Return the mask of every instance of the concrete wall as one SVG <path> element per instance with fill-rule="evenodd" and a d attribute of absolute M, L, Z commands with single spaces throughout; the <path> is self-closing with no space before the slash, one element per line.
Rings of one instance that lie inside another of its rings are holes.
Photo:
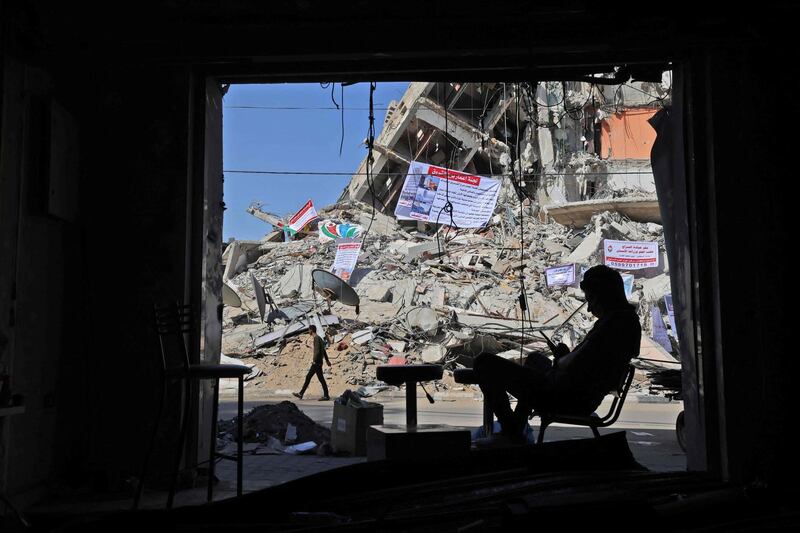
<path fill-rule="evenodd" d="M 0 449 L 0 462 L 7 470 L 0 477 L 0 487 L 23 502 L 40 494 L 54 480 L 109 489 L 122 487 L 125 478 L 138 472 L 158 399 L 157 346 L 152 326 L 152 305 L 157 298 L 183 299 L 186 280 L 187 212 L 186 188 L 190 169 L 190 72 L 179 68 L 115 68 L 91 64 L 91 75 L 81 73 L 79 64 L 35 67 L 12 48 L 5 51 L 3 74 L 2 157 L 0 161 L 0 261 L 0 291 L 3 334 L 12 340 L 1 361 L 12 369 L 13 391 L 25 395 L 26 413 L 0 422 L 5 448 Z M 57 101 L 78 118 L 81 159 L 79 171 L 70 186 L 79 191 L 77 218 L 67 222 L 47 214 L 47 131 L 44 120 L 51 100 Z M 163 468 L 172 456 L 170 433 L 164 432 L 155 466 Z M 91 80 L 91 90 L 76 85 L 76 79 Z"/>

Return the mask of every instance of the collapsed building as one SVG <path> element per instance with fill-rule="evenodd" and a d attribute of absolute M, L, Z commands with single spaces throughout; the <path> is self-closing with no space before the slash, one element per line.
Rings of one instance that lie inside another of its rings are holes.
<path fill-rule="evenodd" d="M 331 334 L 333 366 L 327 377 L 334 390 L 351 387 L 368 396 L 387 387 L 375 379 L 374 364 L 441 363 L 449 370 L 470 365 L 474 356 L 483 351 L 514 358 L 532 350 L 547 350 L 546 341 L 533 331 L 545 331 L 573 347 L 589 330 L 594 318 L 584 309 L 579 275 L 568 283 L 549 283 L 546 270 L 561 265 L 575 265 L 576 271 L 604 262 L 605 239 L 657 243 L 659 266 L 630 273 L 629 300 L 637 306 L 643 327 L 641 368 L 677 367 L 676 332 L 665 325 L 667 313 L 664 297 L 670 293 L 669 271 L 649 155 L 655 132 L 646 122 L 669 100 L 669 72 L 661 84 L 634 83 L 618 85 L 543 82 L 538 84 L 411 83 L 400 102 L 391 102 L 382 129 L 374 143 L 371 161 L 365 158 L 335 204 L 319 210 L 318 220 L 284 243 L 285 220 L 252 204 L 247 212 L 274 227 L 261 241 L 232 241 L 224 252 L 224 279 L 244 301 L 241 307 L 227 307 L 224 316 L 223 355 L 252 360 L 254 385 L 285 394 L 300 387 L 307 368 L 306 347 L 290 337 L 302 331 L 303 320 L 317 314 Z M 499 178 L 501 187 L 490 221 L 478 228 L 467 229 L 417 220 L 404 220 L 394 216 L 409 167 L 414 161 L 447 166 L 455 171 Z M 361 299 L 359 312 L 338 302 L 326 303 L 312 289 L 312 269 L 330 270 L 338 248 L 316 228 L 329 220 L 364 232 L 359 258 L 349 281 Z M 272 305 L 269 313 L 259 312 L 256 297 L 263 286 Z M 436 388 L 460 388 L 448 371 Z M 639 372 L 638 387 L 647 386 L 647 373 Z"/>

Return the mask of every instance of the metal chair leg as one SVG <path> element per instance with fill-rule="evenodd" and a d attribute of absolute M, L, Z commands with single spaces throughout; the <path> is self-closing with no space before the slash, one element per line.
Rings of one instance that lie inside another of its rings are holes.
<path fill-rule="evenodd" d="M 238 497 L 242 496 L 243 482 L 243 400 L 244 393 L 243 376 L 240 374 L 238 384 L 238 401 L 237 424 L 237 438 L 238 442 L 237 451 L 237 495 Z"/>
<path fill-rule="evenodd" d="M 493 434 L 494 422 L 494 414 L 491 408 L 488 403 L 484 399 L 483 412 L 483 424 L 485 436 L 488 437 Z"/>
<path fill-rule="evenodd" d="M 542 444 L 544 440 L 545 431 L 550 422 L 547 420 L 543 418 L 541 418 L 540 428 L 539 429 L 539 433 L 537 437 L 537 444 Z"/>
<path fill-rule="evenodd" d="M 595 438 L 599 438 L 600 436 L 600 434 L 596 426 L 590 426 Z"/>
<path fill-rule="evenodd" d="M 188 420 L 190 412 L 190 379 L 184 379 L 185 386 L 184 391 L 183 406 L 184 406 L 182 418 L 180 422 L 180 430 L 178 446 L 176 452 L 172 479 L 170 485 L 169 493 L 166 507 L 171 510 L 174 500 L 174 496 L 176 491 L 177 481 L 180 469 L 180 462 L 182 457 L 185 444 L 186 435 L 188 431 Z"/>
<path fill-rule="evenodd" d="M 149 462 L 151 458 L 155 444 L 160 423 L 166 401 L 166 395 L 167 389 L 166 384 L 166 380 L 162 380 L 162 387 L 161 400 L 158 407 L 154 427 L 145 456 L 135 495 L 132 509 L 137 511 L 143 492 L 145 480 L 149 466 Z"/>
<path fill-rule="evenodd" d="M 216 453 L 217 424 L 218 412 L 219 386 L 219 377 L 212 382 L 213 392 L 211 425 L 211 432 L 209 446 L 208 484 L 207 491 L 207 501 L 210 502 L 213 500 L 213 488 L 215 477 Z"/>

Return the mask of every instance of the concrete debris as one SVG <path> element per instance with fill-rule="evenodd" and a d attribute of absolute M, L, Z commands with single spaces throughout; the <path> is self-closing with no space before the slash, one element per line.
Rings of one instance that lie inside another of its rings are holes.
<path fill-rule="evenodd" d="M 436 364 L 441 363 L 444 359 L 447 350 L 444 346 L 438 345 L 429 345 L 424 347 L 421 351 L 421 358 L 423 363 L 432 364 Z"/>
<path fill-rule="evenodd" d="M 494 213 L 485 227 L 466 230 L 413 221 L 397 221 L 393 214 L 404 179 L 391 150 L 374 151 L 373 185 L 366 184 L 364 160 L 336 203 L 318 210 L 319 219 L 334 225 L 360 225 L 366 238 L 350 283 L 360 298 L 359 312 L 336 301 L 328 302 L 312 290 L 311 270 L 331 268 L 336 252 L 335 241 L 320 242 L 315 222 L 286 242 L 272 230 L 260 241 L 233 241 L 226 250 L 226 281 L 242 299 L 242 308 L 223 312 L 223 353 L 245 359 L 263 372 L 248 383 L 269 391 L 298 390 L 311 362 L 307 336 L 296 336 L 314 322 L 329 339 L 327 350 L 333 366 L 323 368 L 333 396 L 348 388 L 366 397 L 387 387 L 375 379 L 376 364 L 440 363 L 446 367 L 445 377 L 435 385 L 440 390 L 453 386 L 451 370 L 468 366 L 479 353 L 493 353 L 515 358 L 522 352 L 548 349 L 536 330 L 550 333 L 552 340 L 573 346 L 589 332 L 594 320 L 584 306 L 567 325 L 561 323 L 585 302 L 578 286 L 583 269 L 604 262 L 604 239 L 657 242 L 661 255 L 658 268 L 630 272 L 634 277 L 631 303 L 636 306 L 643 325 L 643 339 L 651 337 L 651 312 L 655 305 L 666 315 L 663 298 L 670 290 L 662 226 L 652 212 L 655 192 L 648 160 L 635 155 L 625 160 L 615 137 L 596 139 L 584 132 L 587 116 L 601 126 L 624 115 L 627 109 L 652 105 L 638 101 L 621 106 L 614 89 L 576 82 L 531 84 L 469 84 L 462 92 L 484 104 L 483 125 L 464 115 L 454 133 L 461 149 L 451 168 L 470 173 L 500 177 L 502 186 Z M 441 107 L 441 98 L 434 83 L 412 83 L 394 115 L 388 119 L 375 144 L 390 148 L 411 138 L 442 147 L 440 119 L 431 109 Z M 547 287 L 545 268 L 571 264 L 577 266 L 574 286 Z M 251 273 L 276 305 L 265 325 L 259 321 Z M 250 213 L 278 229 L 287 221 L 251 205 Z M 520 162 L 526 177 L 523 202 L 509 175 L 517 171 Z M 519 163 L 514 158 L 507 136 L 514 130 L 522 140 Z M 516 106 L 520 93 L 547 106 Z M 431 150 L 429 163 L 442 165 L 443 150 Z M 550 208 L 565 215 L 557 219 L 547 213 Z M 594 107 L 576 111 L 588 100 Z M 298 442 L 310 440 L 299 431 Z"/>

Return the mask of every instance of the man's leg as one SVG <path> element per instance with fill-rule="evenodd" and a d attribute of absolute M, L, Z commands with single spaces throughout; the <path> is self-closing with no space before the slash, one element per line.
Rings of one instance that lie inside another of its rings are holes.
<path fill-rule="evenodd" d="M 323 374 L 323 368 L 321 364 L 316 366 L 316 374 L 321 384 L 323 391 L 323 398 L 329 398 L 329 392 L 326 381 Z"/>
<path fill-rule="evenodd" d="M 537 368 L 532 368 L 520 365 L 495 355 L 481 354 L 475 360 L 474 369 L 478 376 L 479 385 L 484 394 L 485 398 L 501 425 L 503 432 L 509 435 L 516 435 L 522 431 L 525 421 L 522 412 L 512 412 L 506 392 L 511 394 L 526 406 L 535 403 L 534 398 L 544 383 L 544 373 Z"/>
<path fill-rule="evenodd" d="M 316 365 L 312 364 L 307 373 L 304 384 L 299 394 L 301 398 L 302 397 L 310 383 L 311 378 L 315 375 L 316 371 Z"/>
<path fill-rule="evenodd" d="M 528 394 L 521 397 L 513 393 L 518 400 L 517 405 L 514 411 L 515 418 L 525 423 L 528 416 L 536 406 L 536 399 L 541 395 L 537 394 L 541 391 L 541 384 L 537 384 L 535 388 Z M 544 377 L 552 368 L 552 362 L 548 356 L 540 352 L 533 352 L 527 355 L 524 367 L 531 369 L 539 375 Z"/>

